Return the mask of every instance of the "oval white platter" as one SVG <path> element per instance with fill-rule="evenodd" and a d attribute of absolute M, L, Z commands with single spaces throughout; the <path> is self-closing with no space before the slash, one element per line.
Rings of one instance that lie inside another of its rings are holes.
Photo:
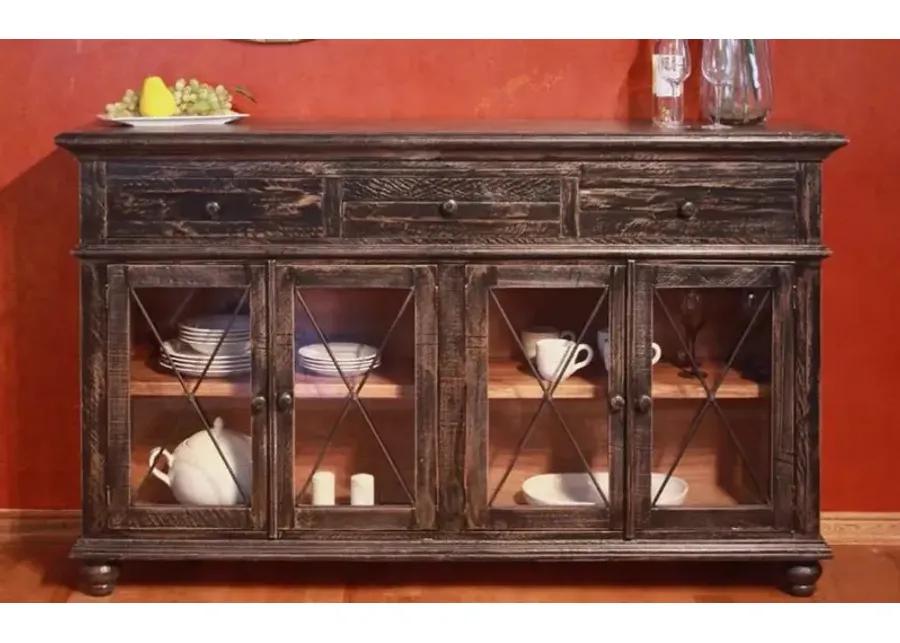
<path fill-rule="evenodd" d="M 221 125 L 233 122 L 247 117 L 247 114 L 237 113 L 210 115 L 186 115 L 166 117 L 112 117 L 98 113 L 97 118 L 102 121 L 108 123 L 143 128 L 162 128 Z"/>
<path fill-rule="evenodd" d="M 538 505 L 562 505 L 571 506 L 592 505 L 603 503 L 587 473 L 549 473 L 530 477 L 522 485 L 523 492 L 529 504 Z M 666 485 L 656 506 L 678 506 L 683 504 L 688 491 L 688 483 L 684 480 L 673 475 Z M 595 471 L 594 475 L 598 485 L 605 495 L 609 498 L 609 473 L 605 471 Z M 651 500 L 655 497 L 665 478 L 663 473 L 651 473 Z"/>

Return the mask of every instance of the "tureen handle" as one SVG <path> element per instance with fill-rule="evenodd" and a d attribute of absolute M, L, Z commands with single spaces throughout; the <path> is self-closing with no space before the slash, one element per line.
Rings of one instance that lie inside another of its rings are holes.
<path fill-rule="evenodd" d="M 149 464 L 151 468 L 151 473 L 157 478 L 163 482 L 168 486 L 171 487 L 171 479 L 169 475 L 158 470 L 154 465 L 160 452 L 167 459 L 167 466 L 170 471 L 175 457 L 167 450 L 161 447 L 156 447 L 151 450 L 149 456 Z"/>

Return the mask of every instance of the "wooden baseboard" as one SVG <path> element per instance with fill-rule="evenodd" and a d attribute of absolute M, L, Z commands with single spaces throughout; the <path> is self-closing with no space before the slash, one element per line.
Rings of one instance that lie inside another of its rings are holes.
<path fill-rule="evenodd" d="M 23 539 L 68 539 L 73 540 L 80 534 L 81 524 L 81 510 L 46 510 L 24 509 L 0 509 L 0 543 Z"/>
<path fill-rule="evenodd" d="M 823 512 L 821 520 L 821 531 L 827 542 L 834 545 L 854 544 L 875 546 L 900 545 L 900 512 Z M 0 509 L 0 543 L 18 539 L 63 539 L 74 540 L 80 533 L 80 510 L 71 510 Z"/>
<path fill-rule="evenodd" d="M 825 540 L 831 544 L 886 545 L 900 545 L 900 512 L 823 512 L 821 520 L 821 530 Z"/>

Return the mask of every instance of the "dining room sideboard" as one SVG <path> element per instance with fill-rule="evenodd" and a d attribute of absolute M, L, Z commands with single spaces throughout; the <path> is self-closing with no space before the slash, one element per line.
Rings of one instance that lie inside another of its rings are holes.
<path fill-rule="evenodd" d="M 121 563 L 129 560 L 480 561 L 734 560 L 778 562 L 786 591 L 809 597 L 830 551 L 819 531 L 820 264 L 829 253 L 822 243 L 821 162 L 847 141 L 835 133 L 770 128 L 658 130 L 644 124 L 546 121 L 433 123 L 255 123 L 192 129 L 91 127 L 58 135 L 56 142 L 76 155 L 80 170 L 80 238 L 83 533 L 74 546 L 86 593 L 112 593 Z"/>

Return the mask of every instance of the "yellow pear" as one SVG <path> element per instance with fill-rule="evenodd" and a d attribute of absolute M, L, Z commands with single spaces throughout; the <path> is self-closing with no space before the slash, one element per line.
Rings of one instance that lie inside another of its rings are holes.
<path fill-rule="evenodd" d="M 146 77 L 143 83 L 140 95 L 139 109 L 142 116 L 161 117 L 171 116 L 177 114 L 177 108 L 174 96 L 169 90 L 162 79 L 157 76 Z"/>

